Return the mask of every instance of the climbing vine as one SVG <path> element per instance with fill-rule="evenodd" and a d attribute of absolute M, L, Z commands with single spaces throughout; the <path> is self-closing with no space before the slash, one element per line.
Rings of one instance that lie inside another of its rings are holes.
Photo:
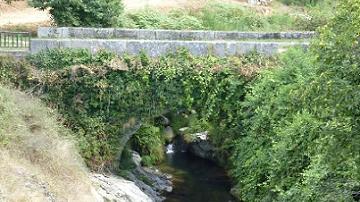
<path fill-rule="evenodd" d="M 103 50 L 93 56 L 89 51 L 83 50 L 58 49 L 39 53 L 28 58 L 29 65 L 23 65 L 22 69 L 28 69 L 21 80 L 27 81 L 18 84 L 21 88 L 28 89 L 42 97 L 44 101 L 60 112 L 63 116 L 65 125 L 74 131 L 79 142 L 82 154 L 89 166 L 94 169 L 102 169 L 109 166 L 116 158 L 124 128 L 131 126 L 131 120 L 139 120 L 151 123 L 154 118 L 168 112 L 185 111 L 195 111 L 203 121 L 220 125 L 218 130 L 240 125 L 234 122 L 240 111 L 239 106 L 245 94 L 245 86 L 260 69 L 274 66 L 276 62 L 273 58 L 267 58 L 254 53 L 247 56 L 230 58 L 202 57 L 191 56 L 186 50 L 179 50 L 176 54 L 171 54 L 155 59 L 150 58 L 143 54 L 135 57 L 131 56 L 118 57 Z M 149 157 L 149 162 L 156 162 L 161 159 L 155 158 L 159 152 L 141 143 L 146 134 L 142 134 L 135 145 Z M 212 138 L 215 144 L 223 146 L 227 139 L 231 142 L 230 134 L 228 139 L 225 134 L 214 131 Z M 149 138 L 158 138 L 149 134 Z"/>

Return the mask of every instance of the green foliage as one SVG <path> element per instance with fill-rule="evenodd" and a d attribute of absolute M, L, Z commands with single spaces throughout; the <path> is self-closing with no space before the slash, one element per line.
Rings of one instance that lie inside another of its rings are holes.
<path fill-rule="evenodd" d="M 53 19 L 58 26 L 73 26 L 77 27 L 79 26 L 102 27 L 108 27 L 117 26 L 121 25 L 121 20 L 120 18 L 123 12 L 123 6 L 120 0 L 60 0 L 62 1 L 54 0 L 28 0 L 33 7 L 41 9 L 48 9 Z"/>
<path fill-rule="evenodd" d="M 201 29 L 212 30 L 224 30 L 231 31 L 235 30 L 242 31 L 268 31 L 291 30 L 297 29 L 297 17 L 287 14 L 277 13 L 267 16 L 259 14 L 255 10 L 243 7 L 235 4 L 225 3 L 210 3 L 204 7 L 195 11 L 182 9 L 174 10 L 167 13 L 151 9 L 147 9 L 130 13 L 125 16 L 125 27 L 138 28 L 144 29 L 148 28 L 167 29 L 188 29 L 197 30 Z"/>
<path fill-rule="evenodd" d="M 13 64 L 10 58 L 2 57 L 0 57 L 0 84 L 4 85 L 9 84 L 11 84 L 13 81 L 14 76 L 15 78 L 15 72 L 11 71 L 12 65 Z"/>
<path fill-rule="evenodd" d="M 73 50 L 61 49 L 59 50 L 49 50 L 47 53 L 43 52 L 38 53 L 40 54 L 32 55 L 28 56 L 28 61 L 33 65 L 41 69 L 62 69 L 69 66 L 79 64 L 90 64 L 92 61 L 92 55 L 90 51 L 84 49 L 78 50 Z"/>
<path fill-rule="evenodd" d="M 165 13 L 150 9 L 141 10 L 136 12 L 127 14 L 126 19 L 127 17 L 127 22 L 126 27 L 145 29 L 184 29 L 191 30 L 189 29 L 196 30 L 203 29 L 203 27 L 200 20 L 195 17 L 190 15 L 185 11 L 180 10 L 176 11 L 173 11 L 169 13 Z"/>
<path fill-rule="evenodd" d="M 334 6 L 338 2 L 328 0 L 314 1 L 310 0 L 303 3 L 308 6 L 302 8 L 302 12 L 295 11 L 295 13 L 279 11 L 274 11 L 269 15 L 265 15 L 255 9 L 246 7 L 231 3 L 219 3 L 213 2 L 209 3 L 203 7 L 195 10 L 188 9 L 176 9 L 169 12 L 165 12 L 153 9 L 148 9 L 127 13 L 124 18 L 124 27 L 147 29 L 190 29 L 194 30 L 203 29 L 207 30 L 244 31 L 277 31 L 304 30 L 313 31 L 327 23 L 334 13 Z M 295 1 L 289 0 L 289 4 L 295 4 Z"/>
<path fill-rule="evenodd" d="M 310 53 L 292 50 L 282 59 L 283 63 L 281 68 L 263 72 L 251 87 L 243 105 L 242 121 L 244 129 L 235 146 L 235 151 L 232 157 L 233 167 L 232 173 L 238 183 L 234 191 L 237 196 L 246 201 L 353 201 L 352 192 L 359 191 L 360 179 L 360 154 L 359 150 L 360 140 L 360 111 L 359 92 L 360 76 L 358 54 L 359 49 L 358 40 L 359 34 L 356 28 L 360 26 L 360 0 L 345 0 L 339 7 L 337 15 L 327 26 L 320 30 L 320 37 L 314 41 Z"/>
<path fill-rule="evenodd" d="M 29 74 L 36 74 L 36 72 L 33 72 L 32 68 L 27 62 L 23 61 L 18 61 L 13 58 L 9 57 L 0 56 L 0 85 L 3 86 L 19 87 L 22 86 L 29 86 L 31 82 L 31 77 L 30 79 Z"/>
<path fill-rule="evenodd" d="M 266 16 L 256 13 L 256 11 L 233 4 L 219 3 L 213 3 L 203 8 L 197 15 L 201 20 L 205 28 L 212 30 L 228 30 L 255 31 L 280 30 L 286 29 L 288 30 L 292 28 L 296 19 L 286 14 L 275 14 L 268 16 Z"/>
<path fill-rule="evenodd" d="M 144 120 L 150 120 L 166 112 L 173 112 L 193 109 L 206 121 L 220 123 L 225 129 L 240 110 L 236 108 L 243 98 L 245 92 L 243 88 L 250 78 L 254 76 L 261 67 L 265 68 L 273 66 L 274 61 L 255 54 L 237 58 L 193 57 L 186 51 L 182 51 L 155 59 L 151 59 L 143 54 L 137 57 L 128 57 L 118 58 L 103 51 L 91 57 L 87 51 L 61 50 L 40 53 L 29 58 L 30 62 L 40 68 L 34 68 L 29 65 L 24 65 L 32 71 L 23 71 L 19 80 L 16 75 L 14 81 L 23 80 L 22 88 L 29 89 L 38 94 L 51 106 L 57 108 L 64 118 L 66 126 L 72 129 L 78 138 L 82 154 L 89 166 L 94 169 L 100 169 L 111 164 L 118 150 L 123 133 L 122 129 L 131 119 L 136 118 Z M 153 156 L 144 157 L 144 162 L 154 163 Z M 229 100 L 224 104 L 223 99 Z M 224 141 L 220 141 L 223 146 Z"/>
<path fill-rule="evenodd" d="M 140 129 L 133 137 L 132 140 L 132 148 L 139 152 L 142 156 L 142 163 L 147 166 L 156 164 L 157 163 L 161 162 L 164 158 L 165 151 L 164 150 L 165 140 L 163 136 L 162 138 L 162 134 L 160 128 L 153 126 L 154 125 L 144 124 Z"/>
<path fill-rule="evenodd" d="M 307 12 L 305 15 L 301 15 L 297 16 L 295 26 L 302 30 L 312 30 L 314 31 L 321 27 L 325 25 L 334 17 L 336 5 L 338 4 L 338 1 L 326 0 L 320 2 L 315 6 L 307 8 Z"/>
<path fill-rule="evenodd" d="M 305 53 L 300 49 L 290 51 L 282 57 L 279 66 L 268 59 L 255 54 L 237 58 L 194 57 L 183 51 L 152 60 L 143 54 L 137 57 L 129 57 L 117 58 L 111 54 L 103 53 L 93 56 L 78 50 L 66 56 L 68 51 L 61 50 L 45 53 L 40 57 L 30 61 L 39 68 L 27 70 L 20 74 L 18 68 L 11 72 L 11 61 L 3 62 L 4 69 L 2 74 L 4 78 L 13 78 L 9 82 L 23 80 L 20 85 L 40 93 L 43 99 L 62 113 L 66 124 L 77 134 L 83 154 L 91 168 L 100 168 L 109 164 L 114 160 L 122 135 L 122 127 L 133 117 L 149 122 L 155 117 L 168 112 L 189 111 L 197 112 L 195 118 L 191 117 L 174 122 L 177 128 L 189 125 L 196 130 L 210 129 L 210 140 L 219 148 L 220 156 L 225 158 L 231 155 L 232 173 L 236 184 L 234 194 L 244 201 L 352 201 L 351 193 L 360 188 L 360 137 L 360 94 L 359 90 L 360 78 L 358 54 L 359 50 L 360 0 L 346 0 L 340 7 L 338 15 L 328 25 L 321 29 L 319 38 L 314 41 L 309 52 Z M 133 146 L 144 155 L 142 163 L 149 165 L 160 161 L 163 154 L 163 141 L 159 128 L 147 124 L 132 138 Z M 252 81 L 259 69 L 274 66 L 280 67 L 265 70 Z M 16 65 L 22 68 L 29 69 L 28 65 Z"/>
<path fill-rule="evenodd" d="M 130 149 L 131 148 L 125 148 L 123 152 L 122 153 L 121 159 L 119 165 L 121 170 L 125 171 L 127 170 L 131 170 L 135 168 L 136 166 L 133 161 L 132 158 L 132 153 Z"/>
<path fill-rule="evenodd" d="M 57 70 L 73 66 L 74 65 L 104 65 L 111 61 L 115 56 L 115 54 L 105 51 L 101 50 L 94 56 L 89 50 L 85 49 L 61 49 L 53 50 L 55 49 L 50 50 L 33 55 L 28 55 L 27 59 L 30 63 L 38 68 L 43 69 Z"/>

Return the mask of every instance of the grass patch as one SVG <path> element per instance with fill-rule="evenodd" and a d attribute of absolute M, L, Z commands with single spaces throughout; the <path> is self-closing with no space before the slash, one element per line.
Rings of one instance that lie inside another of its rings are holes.
<path fill-rule="evenodd" d="M 56 122 L 57 117 L 45 107 L 41 105 L 38 101 L 15 90 L 10 90 L 0 86 L 0 184 L 2 195 L 7 201 L 24 201 L 33 200 L 47 201 L 51 196 L 55 199 L 89 201 L 93 200 L 91 193 L 91 184 L 88 178 L 86 169 L 80 156 L 75 148 L 70 136 L 70 132 L 62 127 Z"/>
<path fill-rule="evenodd" d="M 209 3 L 201 8 L 193 9 L 189 8 L 185 9 L 175 9 L 168 12 L 164 12 L 159 10 L 147 8 L 142 10 L 128 13 L 124 15 L 123 26 L 129 28 L 152 29 L 169 29 L 192 30 L 210 30 L 233 31 L 284 31 L 303 30 L 312 31 L 325 24 L 332 16 L 334 2 L 327 1 L 323 1 L 313 6 L 300 7 L 296 6 L 285 7 L 286 9 L 276 8 L 269 14 L 265 14 L 253 7 L 245 7 L 234 3 L 214 2 Z M 285 6 L 281 4 L 276 6 L 284 7 Z"/>

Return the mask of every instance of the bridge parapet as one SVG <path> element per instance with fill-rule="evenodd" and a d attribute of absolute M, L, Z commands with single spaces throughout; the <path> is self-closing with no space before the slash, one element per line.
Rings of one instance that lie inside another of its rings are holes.
<path fill-rule="evenodd" d="M 123 39 L 146 40 L 171 40 L 194 41 L 203 41 L 226 40 L 233 41 L 275 39 L 285 39 L 289 40 L 300 39 L 307 39 L 311 38 L 316 34 L 313 32 L 246 32 L 224 31 L 213 31 L 191 30 L 157 30 L 135 29 L 102 28 L 86 28 L 64 27 L 40 27 L 38 30 L 38 38 L 69 38 L 92 39 Z"/>
<path fill-rule="evenodd" d="M 306 48 L 309 44 L 305 42 L 300 43 L 296 42 L 261 42 L 239 41 L 163 41 L 141 40 L 130 40 L 108 39 L 32 39 L 31 50 L 32 54 L 46 49 L 63 48 L 84 48 L 89 50 L 94 53 L 100 50 L 105 49 L 121 55 L 125 54 L 136 55 L 143 51 L 151 57 L 157 57 L 177 50 L 181 48 L 185 48 L 189 50 L 191 54 L 198 56 L 212 55 L 221 57 L 243 55 L 253 51 L 256 51 L 262 54 L 270 56 L 285 51 L 288 47 L 299 46 Z"/>
<path fill-rule="evenodd" d="M 38 39 L 31 39 L 31 53 L 36 53 L 43 50 L 57 48 L 84 48 L 89 50 L 94 53 L 102 49 L 108 50 L 121 55 L 126 54 L 135 55 L 144 52 L 152 57 L 157 57 L 177 50 L 181 48 L 185 48 L 189 50 L 191 54 L 199 56 L 212 55 L 221 57 L 243 55 L 253 51 L 270 56 L 284 51 L 289 47 L 298 45 L 306 48 L 308 44 L 307 40 L 316 34 L 312 32 L 279 32 L 275 33 L 265 32 L 233 32 L 211 31 L 149 30 L 122 29 L 112 28 L 96 28 L 42 27 L 38 29 Z"/>

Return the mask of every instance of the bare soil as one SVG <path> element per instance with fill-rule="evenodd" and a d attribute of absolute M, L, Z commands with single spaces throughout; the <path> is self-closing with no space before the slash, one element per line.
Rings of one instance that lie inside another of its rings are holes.
<path fill-rule="evenodd" d="M 16 25 L 32 23 L 39 23 L 50 22 L 50 16 L 47 11 L 41 11 L 33 8 L 29 6 L 28 5 L 26 1 L 16 1 L 11 4 L 7 4 L 2 0 L 0 0 L 0 26 L 9 25 Z"/>

